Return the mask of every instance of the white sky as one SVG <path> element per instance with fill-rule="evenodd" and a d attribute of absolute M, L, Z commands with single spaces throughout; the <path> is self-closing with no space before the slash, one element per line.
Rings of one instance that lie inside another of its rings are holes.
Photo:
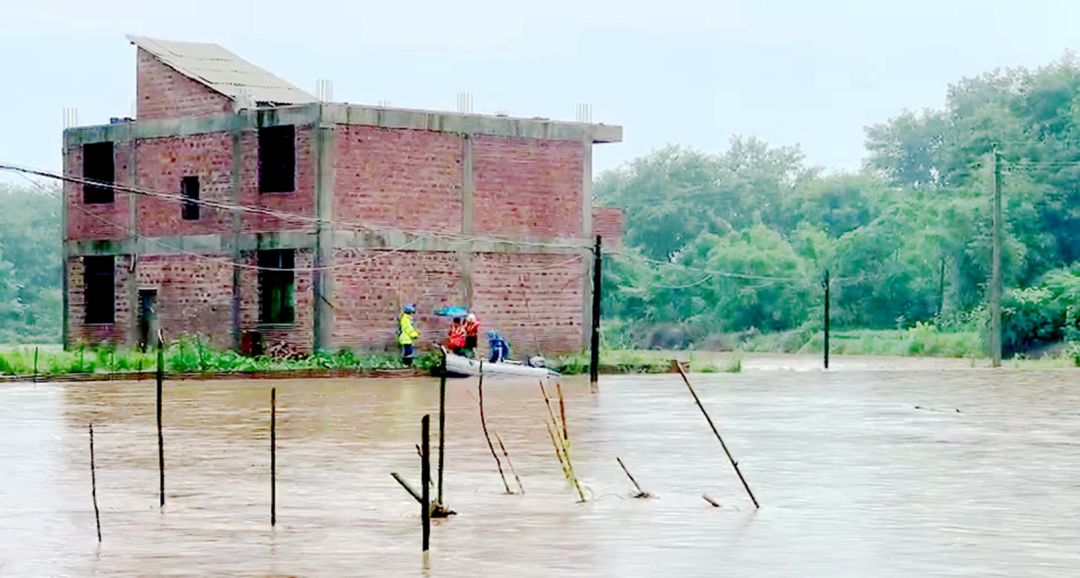
<path fill-rule="evenodd" d="M 948 83 L 998 67 L 1042 65 L 1080 46 L 1080 0 L 912 0 L 884 2 L 873 0 L 676 0 L 642 2 L 607 0 L 365 2 L 354 0 L 257 1 L 35 0 L 5 0 L 0 25 L 0 60 L 4 82 L 0 105 L 0 160 L 49 169 L 59 169 L 63 107 L 78 107 L 80 124 L 98 124 L 130 113 L 134 92 L 134 49 L 122 37 L 126 33 L 220 44 L 312 93 L 316 78 L 333 79 L 335 100 L 454 110 L 458 91 L 472 92 L 475 111 L 573 120 L 576 102 L 591 102 L 594 120 L 624 126 L 624 143 L 597 146 L 593 168 L 598 172 L 672 142 L 722 152 L 733 134 L 756 135 L 776 145 L 800 144 L 811 162 L 831 169 L 855 169 L 863 156 L 863 127 L 909 109 L 942 106 Z"/>

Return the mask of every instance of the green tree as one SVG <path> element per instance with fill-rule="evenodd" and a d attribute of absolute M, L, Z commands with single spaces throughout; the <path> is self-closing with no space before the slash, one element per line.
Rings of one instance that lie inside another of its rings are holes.
<path fill-rule="evenodd" d="M 0 184 L 0 248 L 3 260 L 0 264 L 0 306 L 0 341 L 58 341 L 60 337 L 61 311 L 61 235 L 59 189 L 46 187 L 17 186 Z"/>

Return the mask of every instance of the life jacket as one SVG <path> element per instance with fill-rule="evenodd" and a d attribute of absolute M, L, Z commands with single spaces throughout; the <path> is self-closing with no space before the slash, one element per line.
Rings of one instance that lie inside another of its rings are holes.
<path fill-rule="evenodd" d="M 465 331 L 467 336 L 472 337 L 477 337 L 479 329 L 479 323 L 475 321 L 466 321 L 464 325 Z"/>
<path fill-rule="evenodd" d="M 466 333 L 464 325 L 459 325 L 451 326 L 447 341 L 447 347 L 451 349 L 459 349 L 464 348 L 466 339 Z"/>

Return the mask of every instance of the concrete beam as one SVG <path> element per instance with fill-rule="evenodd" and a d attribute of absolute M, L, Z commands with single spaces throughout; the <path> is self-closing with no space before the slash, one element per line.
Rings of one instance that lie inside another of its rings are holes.
<path fill-rule="evenodd" d="M 343 104 L 308 104 L 302 105 L 242 110 L 238 114 L 226 113 L 200 117 L 188 117 L 124 122 L 115 124 L 69 128 L 64 131 L 64 149 L 88 143 L 110 141 L 115 142 L 185 136 L 234 130 L 238 116 L 244 130 L 280 125 L 347 124 L 458 133 L 531 138 L 549 140 L 582 140 L 594 143 L 622 142 L 622 126 L 582 123 L 536 118 L 514 118 L 510 117 Z"/>
<path fill-rule="evenodd" d="M 392 128 L 424 130 L 472 135 L 477 134 L 553 140 L 585 140 L 596 143 L 622 142 L 622 130 L 621 126 L 558 121 L 540 118 L 518 118 L 501 116 L 431 111 L 414 109 L 377 107 L 347 104 L 324 104 L 324 119 L 337 124 L 365 125 Z"/>
<path fill-rule="evenodd" d="M 64 131 L 64 149 L 83 144 L 108 141 L 112 142 L 186 136 L 209 133 L 234 131 L 238 125 L 241 130 L 254 130 L 258 128 L 283 125 L 305 125 L 318 123 L 319 104 L 243 110 L 236 114 L 226 113 L 200 117 L 184 117 L 168 119 L 133 121 L 114 124 L 69 128 Z"/>
<path fill-rule="evenodd" d="M 216 234 L 154 237 L 140 237 L 136 239 L 90 240 L 71 240 L 66 242 L 66 254 L 72 257 L 138 254 L 142 256 L 193 254 L 229 258 L 239 252 L 275 249 L 291 249 L 314 250 L 318 249 L 318 234 L 312 231 L 287 231 L 270 233 Z M 584 239 L 536 239 L 537 245 L 520 245 L 515 241 L 492 239 L 461 240 L 421 236 L 403 231 L 369 232 L 335 230 L 331 236 L 331 248 L 436 252 L 453 252 L 527 254 L 581 254 L 586 243 Z"/>

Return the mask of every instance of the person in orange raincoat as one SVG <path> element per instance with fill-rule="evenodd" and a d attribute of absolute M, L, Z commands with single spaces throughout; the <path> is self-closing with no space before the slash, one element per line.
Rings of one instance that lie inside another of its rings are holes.
<path fill-rule="evenodd" d="M 475 358 L 475 353 L 478 346 L 478 340 L 479 324 L 475 315 L 470 312 L 466 317 L 464 327 L 466 334 L 464 349 L 466 355 L 471 358 Z"/>
<path fill-rule="evenodd" d="M 446 343 L 446 347 L 454 353 L 458 355 L 463 355 L 466 342 L 466 329 L 460 317 L 454 317 L 448 335 Z"/>

